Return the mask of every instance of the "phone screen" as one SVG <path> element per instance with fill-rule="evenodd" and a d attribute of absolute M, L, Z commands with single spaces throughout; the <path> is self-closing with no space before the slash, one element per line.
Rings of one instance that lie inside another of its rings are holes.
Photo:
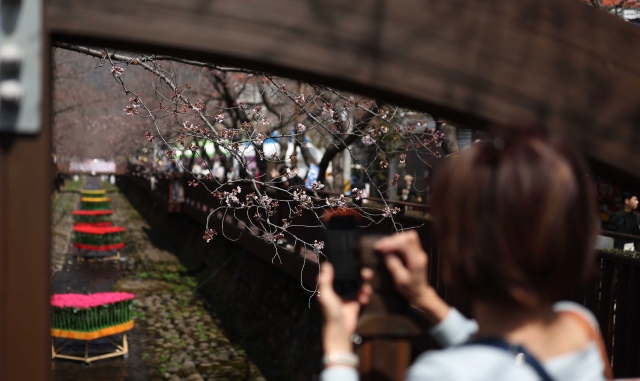
<path fill-rule="evenodd" d="M 335 274 L 333 285 L 334 289 L 338 295 L 345 299 L 355 299 L 361 286 L 360 262 L 357 250 L 357 245 L 359 241 L 362 229 L 357 227 L 357 222 L 354 216 L 338 216 L 332 217 L 326 225 L 325 234 L 325 247 L 323 252 L 334 268 Z"/>

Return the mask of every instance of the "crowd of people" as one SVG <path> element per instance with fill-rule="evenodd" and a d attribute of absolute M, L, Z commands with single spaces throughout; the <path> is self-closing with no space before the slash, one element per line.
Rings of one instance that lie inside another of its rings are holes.
<path fill-rule="evenodd" d="M 215 160 L 210 170 L 203 159 L 197 158 L 192 162 L 185 157 L 177 160 L 165 160 L 159 163 L 159 169 L 174 180 L 174 195 L 178 196 L 180 179 L 188 174 L 198 179 L 207 178 L 209 174 L 217 181 L 221 183 L 249 177 L 246 171 L 240 168 L 226 167 Z M 289 166 L 282 164 L 273 167 L 268 173 L 260 173 L 257 168 L 251 168 L 253 178 L 261 182 L 270 182 L 274 187 L 285 189 L 292 187 L 301 187 L 307 185 L 306 177 L 293 169 Z M 395 192 L 391 191 L 387 194 L 389 198 L 404 202 L 421 203 L 426 199 L 422 196 L 427 192 L 416 187 L 414 176 L 406 174 L 397 185 Z M 372 196 L 372 184 L 366 181 L 363 173 L 353 175 L 349 184 L 346 188 L 342 187 L 338 188 L 333 182 L 333 176 L 329 170 L 325 177 L 325 191 L 344 191 L 347 196 L 351 195 L 353 189 L 358 189 L 364 198 Z"/>

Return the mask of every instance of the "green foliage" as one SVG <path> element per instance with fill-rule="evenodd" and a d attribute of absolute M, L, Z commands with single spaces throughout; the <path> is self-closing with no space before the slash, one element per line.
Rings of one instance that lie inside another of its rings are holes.
<path fill-rule="evenodd" d="M 150 357 L 149 353 L 145 352 L 142 355 L 142 360 L 145 361 Z"/>
<path fill-rule="evenodd" d="M 196 288 L 198 285 L 198 281 L 193 277 L 184 277 L 182 281 L 182 283 L 186 286 L 190 288 Z"/>
<path fill-rule="evenodd" d="M 179 274 L 175 272 L 170 272 L 172 273 L 166 273 L 162 274 L 162 278 L 166 281 L 172 283 L 176 283 L 180 281 L 180 276 Z"/>
<path fill-rule="evenodd" d="M 76 193 L 79 192 L 82 187 L 82 179 L 80 178 L 79 180 L 75 182 L 71 180 L 67 180 L 62 188 L 61 187 L 61 192 L 72 192 Z"/>
<path fill-rule="evenodd" d="M 168 363 L 170 359 L 170 355 L 165 353 L 163 353 L 160 358 L 160 361 L 163 363 Z M 162 373 L 164 373 L 163 371 Z"/>
<path fill-rule="evenodd" d="M 119 188 L 115 185 L 113 185 L 108 181 L 103 181 L 102 184 L 102 189 L 106 190 L 107 193 L 115 193 L 119 192 Z"/>
<path fill-rule="evenodd" d="M 153 274 L 150 272 L 141 272 L 136 276 L 141 279 L 149 279 L 153 278 Z"/>

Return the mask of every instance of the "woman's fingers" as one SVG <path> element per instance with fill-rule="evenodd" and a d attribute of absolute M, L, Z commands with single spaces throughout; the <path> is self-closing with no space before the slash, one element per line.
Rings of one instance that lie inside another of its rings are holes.
<path fill-rule="evenodd" d="M 372 269 L 368 268 L 363 268 L 361 271 L 361 275 L 363 282 L 369 282 L 373 279 L 374 273 Z"/>
<path fill-rule="evenodd" d="M 364 283 L 360 290 L 358 294 L 358 303 L 361 305 L 365 305 L 369 303 L 371 296 L 373 293 L 373 289 L 370 283 Z"/>
<path fill-rule="evenodd" d="M 334 275 L 334 270 L 330 262 L 325 262 L 321 264 L 320 269 L 318 280 L 321 287 L 326 286 L 331 286 L 332 284 L 333 279 Z"/>
<path fill-rule="evenodd" d="M 392 253 L 396 254 L 403 259 L 407 266 L 411 268 L 423 266 L 426 266 L 426 253 L 423 251 L 418 234 L 413 230 L 412 230 L 386 237 L 380 240 L 374 245 L 374 249 L 386 254 Z"/>
<path fill-rule="evenodd" d="M 320 288 L 320 292 L 319 296 L 321 295 L 319 302 L 323 306 L 328 308 L 330 305 L 340 301 L 339 296 L 335 292 L 332 286 L 333 281 L 334 277 L 334 271 L 332 265 L 328 262 L 324 262 L 321 266 L 320 272 L 318 278 L 318 283 Z"/>
<path fill-rule="evenodd" d="M 410 282 L 410 274 L 400 259 L 396 255 L 390 254 L 384 255 L 384 260 L 387 268 L 391 274 L 394 281 L 397 285 L 403 285 Z"/>

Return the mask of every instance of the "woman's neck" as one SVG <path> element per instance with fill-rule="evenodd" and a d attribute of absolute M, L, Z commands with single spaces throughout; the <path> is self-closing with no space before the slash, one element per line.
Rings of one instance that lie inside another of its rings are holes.
<path fill-rule="evenodd" d="M 479 326 L 478 337 L 500 337 L 510 342 L 526 342 L 528 337 L 537 336 L 544 331 L 556 320 L 557 316 L 553 309 L 551 304 L 546 304 L 532 308 L 518 307 L 507 305 L 482 302 L 476 302 L 474 305 L 474 317 Z"/>

